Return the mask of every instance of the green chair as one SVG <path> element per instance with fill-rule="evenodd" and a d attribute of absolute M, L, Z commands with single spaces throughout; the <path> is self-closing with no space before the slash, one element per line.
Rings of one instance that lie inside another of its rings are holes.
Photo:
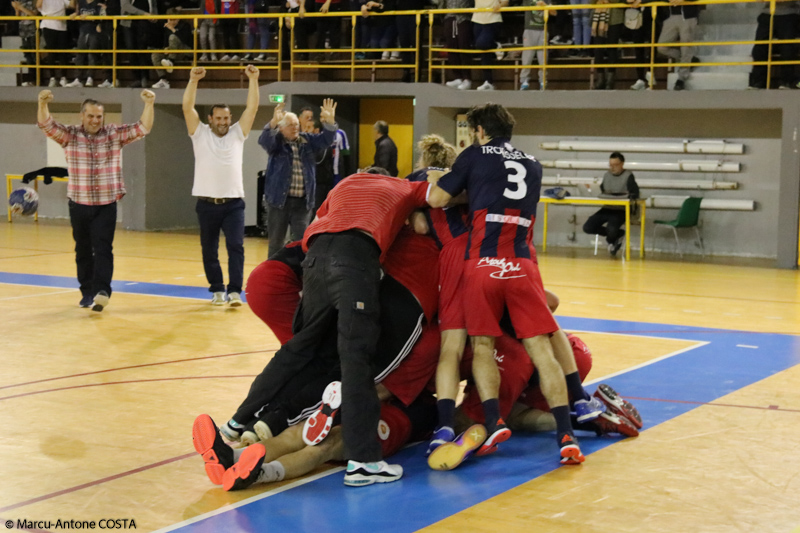
<path fill-rule="evenodd" d="M 699 214 L 702 198 L 688 197 L 683 203 L 675 220 L 668 221 L 658 220 L 654 220 L 653 243 L 653 251 L 655 248 L 656 228 L 660 226 L 666 226 L 671 228 L 674 234 L 678 251 L 681 257 L 683 256 L 678 235 L 678 228 L 694 228 L 701 251 L 704 257 L 704 248 L 703 241 L 698 226 Z"/>

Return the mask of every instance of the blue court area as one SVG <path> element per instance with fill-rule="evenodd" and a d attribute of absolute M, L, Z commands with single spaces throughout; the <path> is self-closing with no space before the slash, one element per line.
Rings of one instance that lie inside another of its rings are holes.
<path fill-rule="evenodd" d="M 267 492 L 233 507 L 227 507 L 167 529 L 188 532 L 246 531 L 387 532 L 405 533 L 418 530 L 558 468 L 556 446 L 552 434 L 527 435 L 515 434 L 494 456 L 480 460 L 470 460 L 453 472 L 433 472 L 427 466 L 422 445 L 411 446 L 392 459 L 404 467 L 405 475 L 400 482 L 355 489 L 343 487 L 341 470 L 272 494 Z M 696 341 L 696 346 L 604 380 L 626 396 L 661 400 L 636 399 L 636 405 L 644 418 L 645 428 L 642 438 L 646 438 L 648 429 L 796 365 L 800 363 L 800 338 L 795 336 L 658 324 L 576 318 L 560 316 L 559 321 L 564 329 Z M 203 288 L 119 281 L 114 283 L 114 291 L 175 297 L 206 299 L 208 292 Z M 76 287 L 74 279 L 45 276 L 0 273 L 0 282 L 53 287 Z M 616 438 L 586 436 L 581 441 L 582 450 L 587 455 L 618 442 Z"/>

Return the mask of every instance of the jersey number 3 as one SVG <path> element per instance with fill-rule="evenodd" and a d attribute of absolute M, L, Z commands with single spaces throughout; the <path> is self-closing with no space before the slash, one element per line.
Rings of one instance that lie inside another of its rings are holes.
<path fill-rule="evenodd" d="M 505 166 L 508 171 L 508 181 L 511 183 L 516 184 L 516 190 L 512 190 L 507 187 L 504 191 L 503 196 L 513 200 L 519 200 L 525 198 L 527 191 L 527 186 L 525 182 L 527 171 L 523 165 L 514 161 L 505 161 Z"/>

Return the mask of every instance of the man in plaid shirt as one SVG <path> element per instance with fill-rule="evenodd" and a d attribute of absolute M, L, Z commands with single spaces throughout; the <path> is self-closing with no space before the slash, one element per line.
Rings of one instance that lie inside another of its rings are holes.
<path fill-rule="evenodd" d="M 77 275 L 82 296 L 80 306 L 99 312 L 107 305 L 112 291 L 111 282 L 113 271 L 113 243 L 117 214 L 117 203 L 126 193 L 122 174 L 121 147 L 142 138 L 151 131 L 154 118 L 154 92 L 147 90 L 142 91 L 141 97 L 145 105 L 140 120 L 134 124 L 117 125 L 104 123 L 104 107 L 98 102 L 89 98 L 83 102 L 80 113 L 81 125 L 66 126 L 55 121 L 50 114 L 48 104 L 54 99 L 51 90 L 42 90 L 38 97 L 38 126 L 50 138 L 64 148 L 69 172 L 69 178 L 67 194 L 76 255 Z"/>

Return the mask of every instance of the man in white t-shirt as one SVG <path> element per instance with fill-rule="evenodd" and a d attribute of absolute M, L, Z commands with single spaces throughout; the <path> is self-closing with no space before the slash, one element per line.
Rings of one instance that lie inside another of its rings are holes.
<path fill-rule="evenodd" d="M 227 286 L 227 302 L 234 307 L 242 306 L 241 294 L 243 283 L 244 253 L 243 245 L 245 208 L 242 166 L 244 142 L 250 132 L 259 104 L 258 68 L 248 64 L 245 70 L 249 83 L 246 107 L 238 123 L 231 125 L 231 111 L 227 104 L 214 104 L 208 117 L 209 124 L 202 123 L 195 108 L 197 85 L 207 72 L 201 67 L 193 68 L 183 98 L 182 107 L 188 131 L 193 143 L 195 158 L 194 180 L 192 195 L 197 197 L 196 211 L 200 225 L 200 232 L 204 270 L 210 286 L 209 291 L 213 293 L 212 305 L 224 305 L 226 300 L 223 275 L 218 256 L 219 234 L 221 229 L 225 236 L 228 255 L 229 282 Z"/>

